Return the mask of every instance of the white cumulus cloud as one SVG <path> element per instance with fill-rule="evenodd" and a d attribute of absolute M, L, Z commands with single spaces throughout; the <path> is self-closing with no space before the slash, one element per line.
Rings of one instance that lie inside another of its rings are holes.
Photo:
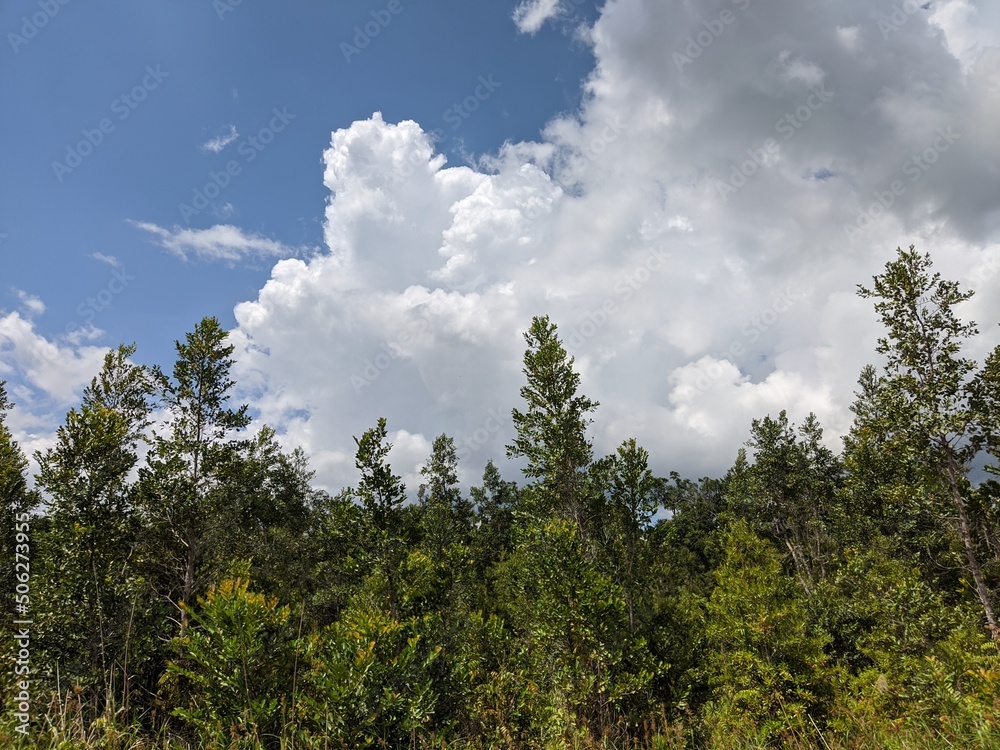
<path fill-rule="evenodd" d="M 385 415 L 396 444 L 394 468 L 413 480 L 434 436 L 446 431 L 459 445 L 464 480 L 475 481 L 488 458 L 501 462 L 513 432 L 509 409 L 521 405 L 523 333 L 534 315 L 550 315 L 581 371 L 583 392 L 601 402 L 591 430 L 599 454 L 634 436 L 650 450 L 657 470 L 719 475 L 728 468 L 753 419 L 785 409 L 796 422 L 816 411 L 833 448 L 850 423 L 849 407 L 860 368 L 873 359 L 879 328 L 870 304 L 854 294 L 904 244 L 931 251 L 943 275 L 968 280 L 981 293 L 968 309 L 995 344 L 997 314 L 988 301 L 1000 294 L 1000 216 L 991 197 L 1000 193 L 1000 143 L 995 136 L 998 58 L 983 54 L 972 71 L 963 66 L 964 40 L 984 38 L 962 0 L 947 19 L 920 10 L 884 39 L 877 20 L 893 13 L 893 2 L 853 0 L 817 8 L 796 2 L 683 4 L 648 0 L 607 2 L 589 36 L 597 60 L 581 110 L 551 121 L 538 142 L 509 144 L 474 166 L 448 166 L 418 122 L 386 123 L 379 113 L 335 131 L 325 155 L 326 253 L 279 261 L 256 298 L 236 307 L 239 378 L 265 419 L 312 453 L 320 481 L 331 488 L 355 481 L 352 439 Z M 561 10 L 558 1 L 519 4 L 518 25 L 529 33 Z M 934 30 L 948 23 L 949 39 Z"/>

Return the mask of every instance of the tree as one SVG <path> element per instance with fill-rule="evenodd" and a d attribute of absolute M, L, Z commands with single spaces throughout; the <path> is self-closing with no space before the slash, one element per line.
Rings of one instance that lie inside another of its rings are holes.
<path fill-rule="evenodd" d="M 584 533 L 586 529 L 585 515 L 587 487 L 586 469 L 592 460 L 592 443 L 585 435 L 590 419 L 586 416 L 600 405 L 577 393 L 580 377 L 573 369 L 574 358 L 568 355 L 557 335 L 557 327 L 546 317 L 534 317 L 530 328 L 524 335 L 528 348 L 523 356 L 524 372 L 527 382 L 519 391 L 527 406 L 526 411 L 512 410 L 512 417 L 517 433 L 515 441 L 506 447 L 507 458 L 524 458 L 528 461 L 524 473 L 528 477 L 540 480 L 536 490 L 541 496 L 541 515 L 556 511 L 573 520 Z"/>
<path fill-rule="evenodd" d="M 554 740 L 581 740 L 588 732 L 598 738 L 618 721 L 634 721 L 628 710 L 638 704 L 646 706 L 655 667 L 644 640 L 629 635 L 627 609 L 620 587 L 589 558 L 588 551 L 576 525 L 569 519 L 555 518 L 528 528 L 513 553 L 497 568 L 499 607 L 523 646 L 522 663 L 528 680 L 551 701 L 546 730 L 558 732 L 531 746 L 542 746 Z"/>
<path fill-rule="evenodd" d="M 190 615 L 180 602 L 191 603 L 217 569 L 206 564 L 218 537 L 233 531 L 223 501 L 227 494 L 220 491 L 221 481 L 246 446 L 232 436 L 250 423 L 246 405 L 231 410 L 227 402 L 234 383 L 230 378 L 234 346 L 225 344 L 228 335 L 213 317 L 202 319 L 183 342 L 175 342 L 177 357 L 171 379 L 154 367 L 168 421 L 166 434 L 156 434 L 147 465 L 140 472 L 142 483 L 142 513 L 147 543 L 147 562 L 161 573 L 161 594 L 178 609 L 182 634 Z"/>
<path fill-rule="evenodd" d="M 793 580 L 783 574 L 778 551 L 754 533 L 745 521 L 739 521 L 726 532 L 724 561 L 715 572 L 717 584 L 709 600 L 705 635 L 708 647 L 704 667 L 715 698 L 706 708 L 706 719 L 717 745 L 750 746 L 750 737 L 739 736 L 749 726 L 754 733 L 753 744 L 765 746 L 789 735 L 808 731 L 808 719 L 818 712 L 828 691 L 824 671 L 826 638 L 810 629 L 806 609 Z"/>
<path fill-rule="evenodd" d="M 241 442 L 238 456 L 219 468 L 216 510 L 220 515 L 218 520 L 225 523 L 226 533 L 217 540 L 213 556 L 221 560 L 245 559 L 251 561 L 253 578 L 266 594 L 281 594 L 286 602 L 295 596 L 295 590 L 303 588 L 311 571 L 305 563 L 308 556 L 306 535 L 312 518 L 310 503 L 317 497 L 309 485 L 312 475 L 305 456 L 299 448 L 291 454 L 285 453 L 278 442 L 274 429 L 265 424 L 252 439 Z"/>
<path fill-rule="evenodd" d="M 418 498 L 423 508 L 424 539 L 430 550 L 440 556 L 451 546 L 458 543 L 467 543 L 471 534 L 472 522 L 472 506 L 463 496 L 458 484 L 457 469 L 458 461 L 453 439 L 443 434 L 435 439 L 431 455 L 420 471 L 426 482 L 418 487 Z"/>
<path fill-rule="evenodd" d="M 10 542 L 9 549 L 13 550 L 13 532 L 17 516 L 30 511 L 37 505 L 39 497 L 28 489 L 25 473 L 28 463 L 6 423 L 7 414 L 13 408 L 6 391 L 6 381 L 0 379 L 0 501 L 2 501 L 3 523 L 3 539 Z M 14 587 L 10 585 L 1 595 L 9 598 Z M 11 611 L 11 606 L 6 611 Z"/>
<path fill-rule="evenodd" d="M 355 463 L 361 474 L 361 479 L 353 494 L 359 498 L 371 525 L 371 545 L 386 577 L 391 611 L 394 619 L 398 617 L 399 598 L 397 569 L 405 552 L 403 543 L 401 506 L 405 498 L 405 486 L 398 475 L 394 475 L 386 458 L 393 445 L 386 442 L 386 418 L 378 418 L 377 426 L 363 433 L 361 438 L 354 437 L 357 447 Z"/>
<path fill-rule="evenodd" d="M 38 485 L 49 497 L 47 526 L 39 541 L 44 550 L 44 572 L 39 584 L 48 608 L 48 637 L 43 639 L 52 657 L 59 656 L 65 674 L 101 690 L 112 673 L 112 666 L 123 669 L 135 601 L 139 594 L 135 559 L 136 529 L 132 475 L 149 420 L 152 383 L 148 369 L 128 362 L 136 348 L 122 345 L 106 355 L 101 373 L 85 388 L 81 409 L 71 409 L 56 436 L 55 446 L 35 456 L 39 464 Z"/>
<path fill-rule="evenodd" d="M 731 473 L 727 489 L 732 510 L 736 517 L 746 519 L 756 531 L 778 542 L 789 552 L 802 587 L 808 593 L 823 576 L 833 551 L 828 526 L 837 485 L 842 471 L 838 460 L 822 443 L 822 431 L 814 415 L 810 414 L 797 433 L 783 409 L 777 419 L 768 417 L 753 421 L 747 446 L 754 451 L 753 464 L 748 463 L 744 452 Z"/>
<path fill-rule="evenodd" d="M 233 737 L 278 736 L 282 727 L 281 707 L 287 702 L 292 673 L 292 649 L 286 627 L 290 613 L 288 606 L 279 606 L 278 600 L 249 590 L 249 563 L 236 564 L 236 576 L 209 587 L 204 597 L 199 597 L 198 610 L 186 604 L 193 625 L 173 643 L 183 661 L 168 664 L 166 683 L 177 693 L 179 705 L 172 712 L 198 731 L 201 741 L 208 746 L 228 746 Z"/>
<path fill-rule="evenodd" d="M 981 373 L 974 360 L 961 356 L 962 345 L 979 332 L 974 323 L 960 321 L 954 308 L 972 297 L 973 293 L 929 270 L 932 264 L 929 254 L 919 255 L 911 245 L 907 252 L 898 247 L 896 259 L 886 264 L 884 273 L 874 277 L 873 288 L 858 287 L 859 296 L 872 299 L 888 335 L 879 339 L 877 351 L 887 358 L 876 399 L 880 417 L 876 423 L 894 451 L 899 452 L 919 468 L 925 487 L 953 507 L 956 529 L 965 554 L 967 568 L 990 630 L 1000 639 L 1000 632 L 990 593 L 983 576 L 967 508 L 968 481 L 967 474 L 971 463 L 993 437 L 995 427 L 980 406 L 990 382 L 990 363 Z"/>
<path fill-rule="evenodd" d="M 602 522 L 605 546 L 625 595 L 630 632 L 635 633 L 635 610 L 641 554 L 645 546 L 644 534 L 662 500 L 662 482 L 654 476 L 648 465 L 649 454 L 632 438 L 622 442 L 615 454 L 602 461 L 600 483 L 604 485 L 606 498 Z"/>
<path fill-rule="evenodd" d="M 979 387 L 974 404 L 983 421 L 986 428 L 986 446 L 994 459 L 1000 461 L 1000 344 L 986 358 L 980 374 Z M 996 465 L 987 466 L 987 471 L 996 475 L 1000 475 L 1000 466 Z"/>
<path fill-rule="evenodd" d="M 518 499 L 518 489 L 516 483 L 504 480 L 491 459 L 484 469 L 481 486 L 470 488 L 470 494 L 474 503 L 477 526 L 475 537 L 476 543 L 476 552 L 474 556 L 483 573 L 492 564 L 502 559 L 510 550 L 513 544 L 514 520 L 514 512 Z"/>
<path fill-rule="evenodd" d="M 854 418 L 850 431 L 844 438 L 844 458 L 845 478 L 835 506 L 834 524 L 838 541 L 842 547 L 865 547 L 874 539 L 882 537 L 891 541 L 895 552 L 922 561 L 925 567 L 931 562 L 940 577 L 942 558 L 947 549 L 946 535 L 935 519 L 931 499 L 926 492 L 916 491 L 920 486 L 917 467 L 912 459 L 893 449 L 891 436 L 885 433 L 885 415 L 880 406 L 882 383 L 875 366 L 865 365 L 858 381 L 860 389 L 851 408 Z"/>

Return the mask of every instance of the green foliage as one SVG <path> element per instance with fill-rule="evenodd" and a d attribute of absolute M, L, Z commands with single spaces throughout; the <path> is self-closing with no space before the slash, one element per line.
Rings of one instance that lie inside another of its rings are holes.
<path fill-rule="evenodd" d="M 825 575 L 833 550 L 829 527 L 834 497 L 842 470 L 839 461 L 822 443 L 822 431 L 814 415 L 810 414 L 798 431 L 799 437 L 783 409 L 776 420 L 770 417 L 753 421 L 748 445 L 754 452 L 752 465 L 742 455 L 728 478 L 727 491 L 731 516 L 746 520 L 756 532 L 776 542 L 789 552 L 797 576 L 806 593 Z"/>
<path fill-rule="evenodd" d="M 458 461 L 453 439 L 443 434 L 434 439 L 432 454 L 420 471 L 426 483 L 419 486 L 418 495 L 423 510 L 422 523 L 425 546 L 438 556 L 445 554 L 448 548 L 457 544 L 467 544 L 471 541 L 472 525 L 472 504 L 462 496 L 457 477 Z"/>
<path fill-rule="evenodd" d="M 833 636 L 831 651 L 842 669 L 830 725 L 835 731 L 848 732 L 866 726 L 926 728 L 941 741 L 966 736 L 965 730 L 977 731 L 984 721 L 997 719 L 993 702 L 1000 684 L 1000 663 L 995 647 L 975 624 L 974 613 L 967 607 L 948 606 L 942 593 L 931 589 L 918 570 L 888 556 L 889 541 L 878 538 L 865 550 L 847 550 L 844 562 L 835 576 L 824 582 L 811 602 L 817 622 Z"/>
<path fill-rule="evenodd" d="M 967 339 L 978 333 L 975 323 L 961 322 L 953 308 L 974 296 L 971 291 L 961 291 L 957 282 L 942 279 L 940 274 L 928 272 L 932 264 L 929 254 L 919 255 L 911 245 L 908 250 L 897 249 L 897 259 L 886 264 L 884 273 L 874 277 L 872 288 L 857 287 L 861 297 L 875 299 L 875 308 L 888 334 L 879 339 L 876 351 L 886 357 L 886 374 L 879 401 L 889 433 L 898 436 L 897 446 L 933 462 L 944 460 L 938 436 L 963 435 L 969 442 L 955 449 L 961 457 L 974 455 L 982 445 L 983 432 L 969 401 L 975 391 L 973 376 L 977 366 L 973 360 L 959 356 Z"/>
<path fill-rule="evenodd" d="M 533 716 L 533 728 L 539 738 L 569 738 L 603 733 L 629 708 L 645 702 L 655 666 L 643 638 L 630 638 L 626 604 L 621 590 L 589 560 L 577 527 L 567 520 L 554 519 L 526 531 L 513 555 L 502 564 L 498 575 L 503 614 L 523 645 L 520 657 L 528 680 L 551 699 L 543 714 Z"/>
<path fill-rule="evenodd" d="M 827 639 L 811 627 L 801 592 L 782 571 L 782 559 L 770 544 L 756 535 L 743 520 L 729 530 L 725 539 L 725 559 L 715 573 L 717 584 L 707 604 L 705 671 L 714 695 L 704 711 L 707 731 L 718 743 L 723 737 L 757 741 L 768 746 L 809 730 L 812 723 L 822 716 L 829 691 L 824 648 Z"/>
<path fill-rule="evenodd" d="M 512 410 L 512 418 L 517 434 L 513 443 L 507 446 L 507 457 L 526 458 L 525 476 L 538 480 L 535 512 L 542 518 L 555 509 L 573 520 L 583 529 L 585 525 L 586 484 L 584 471 L 592 460 L 592 446 L 585 433 L 590 420 L 587 415 L 600 404 L 578 394 L 580 377 L 573 369 L 574 358 L 567 354 L 557 334 L 557 327 L 546 317 L 535 317 L 524 337 L 528 346 L 523 358 L 526 383 L 519 391 L 527 406 L 526 411 Z"/>
<path fill-rule="evenodd" d="M 644 611 L 642 591 L 647 588 L 641 585 L 647 548 L 645 532 L 662 500 L 663 482 L 654 476 L 648 465 L 649 455 L 633 438 L 623 442 L 613 455 L 592 466 L 594 485 L 603 491 L 592 526 L 592 533 L 600 539 L 605 559 L 615 581 L 622 587 L 627 608 L 630 632 L 636 633 L 636 619 L 643 619 Z"/>
<path fill-rule="evenodd" d="M 504 558 L 513 546 L 515 525 L 515 510 L 518 504 L 519 493 L 516 483 L 503 480 L 499 471 L 493 462 L 489 461 L 484 470 L 481 486 L 471 488 L 470 493 L 473 502 L 476 526 L 473 542 L 475 552 L 474 556 L 482 574 L 492 565 Z"/>
<path fill-rule="evenodd" d="M 333 497 L 324 494 L 318 498 L 313 515 L 313 523 L 305 543 L 299 548 L 300 552 L 309 550 L 316 562 L 307 570 L 307 587 L 299 593 L 311 594 L 311 603 L 316 623 L 323 627 L 335 621 L 347 605 L 352 593 L 368 572 L 368 554 L 365 547 L 365 516 L 361 508 L 353 502 L 351 494 L 345 491 Z"/>
<path fill-rule="evenodd" d="M 1000 344 L 985 359 L 978 383 L 979 387 L 975 395 L 974 405 L 986 428 L 986 442 L 990 453 L 995 460 L 1000 460 Z M 995 474 L 1000 474 L 1000 467 L 994 464 L 987 469 Z"/>
<path fill-rule="evenodd" d="M 261 736 L 277 737 L 280 732 L 281 707 L 288 699 L 292 650 L 285 628 L 289 618 L 289 608 L 278 604 L 277 600 L 250 591 L 247 577 L 233 577 L 210 587 L 206 595 L 199 598 L 197 608 L 181 603 L 191 619 L 190 627 L 173 642 L 178 659 L 168 664 L 164 689 L 173 694 L 176 705 L 172 713 L 194 729 L 202 742 L 230 748 L 230 741 Z M 249 565 L 243 564 L 243 575 L 249 570 Z"/>
<path fill-rule="evenodd" d="M 936 517 L 936 504 L 932 495 L 921 488 L 918 463 L 893 448 L 893 436 L 887 432 L 880 399 L 884 383 L 873 366 L 863 368 L 859 381 L 860 390 L 851 409 L 855 416 L 850 432 L 844 439 L 844 461 L 846 476 L 833 516 L 834 533 L 843 547 L 863 546 L 878 536 L 890 541 L 897 554 L 904 554 L 915 560 L 935 561 L 938 572 L 951 562 L 943 559 L 949 555 L 947 535 Z"/>
<path fill-rule="evenodd" d="M 406 746 L 413 735 L 432 722 L 437 697 L 432 690 L 428 670 L 441 651 L 428 643 L 424 634 L 428 627 L 427 619 L 396 620 L 373 599 L 362 593 L 347 607 L 341 620 L 307 639 L 304 645 L 305 668 L 296 711 L 311 742 L 321 741 L 325 746 L 358 748 Z"/>
<path fill-rule="evenodd" d="M 983 553 L 971 523 L 967 507 L 968 483 L 966 476 L 972 461 L 993 441 L 997 425 L 988 394 L 994 390 L 994 375 L 990 359 L 981 372 L 975 361 L 962 355 L 962 349 L 978 331 L 974 323 L 961 321 L 953 308 L 972 298 L 972 291 L 961 291 L 957 282 L 945 280 L 937 273 L 930 273 L 931 256 L 917 254 L 912 245 L 908 251 L 897 249 L 897 259 L 886 264 L 884 273 L 874 277 L 873 289 L 858 286 L 860 296 L 875 299 L 875 308 L 889 334 L 879 339 L 877 351 L 886 357 L 885 373 L 873 395 L 878 418 L 868 424 L 887 438 L 890 449 L 915 463 L 922 486 L 941 508 L 950 506 L 955 517 L 954 530 L 965 553 L 967 572 L 972 581 L 988 627 L 1000 639 L 1000 625 L 994 612 L 993 596 L 982 575 L 980 561 Z"/>
<path fill-rule="evenodd" d="M 386 576 L 389 603 L 394 617 L 398 614 L 399 596 L 397 583 L 399 566 L 405 557 L 402 504 L 405 499 L 405 487 L 399 476 L 393 474 L 386 457 L 393 445 L 386 442 L 387 431 L 385 418 L 379 418 L 376 427 L 369 429 L 359 438 L 354 438 L 357 448 L 355 464 L 362 476 L 354 494 L 360 501 L 369 525 L 368 538 L 366 544 L 376 563 Z"/>
<path fill-rule="evenodd" d="M 361 475 L 361 480 L 356 489 L 356 494 L 365 509 L 373 520 L 375 528 L 382 533 L 386 534 L 399 530 L 399 508 L 405 498 L 405 487 L 400 478 L 392 473 L 391 465 L 385 460 L 393 444 L 385 442 L 387 431 L 386 418 L 379 418 L 376 427 L 369 429 L 359 438 L 354 438 L 357 448 L 355 464 Z"/>
<path fill-rule="evenodd" d="M 86 690 L 87 697 L 96 707 L 104 700 L 113 700 L 111 681 L 117 676 L 120 700 L 126 696 L 130 687 L 127 657 L 129 647 L 142 661 L 150 644 L 134 634 L 137 626 L 145 625 L 144 586 L 135 562 L 138 528 L 134 510 L 135 488 L 131 478 L 148 424 L 152 383 L 147 368 L 130 363 L 136 347 L 122 346 L 106 355 L 102 369 L 85 390 L 81 409 L 70 409 L 65 424 L 58 429 L 54 447 L 35 455 L 39 465 L 38 484 L 49 499 L 46 520 L 36 536 L 39 551 L 35 589 L 39 603 L 35 643 L 45 663 L 60 666 L 62 679 Z M 46 672 L 50 681 L 55 678 L 51 666 Z"/>
<path fill-rule="evenodd" d="M 232 434 L 250 424 L 246 405 L 233 410 L 228 407 L 228 396 L 235 383 L 229 378 L 234 347 L 225 343 L 228 335 L 214 318 L 204 318 L 183 342 L 175 342 L 177 357 L 170 379 L 157 368 L 153 371 L 159 387 L 162 404 L 169 415 L 166 434 L 155 434 L 147 465 L 141 469 L 138 502 L 142 524 L 144 561 L 158 595 L 178 609 L 183 630 L 190 614 L 179 606 L 179 601 L 192 601 L 212 581 L 218 578 L 228 563 L 223 555 L 227 545 L 219 543 L 234 531 L 232 493 L 226 491 L 225 480 L 232 476 L 246 446 Z"/>

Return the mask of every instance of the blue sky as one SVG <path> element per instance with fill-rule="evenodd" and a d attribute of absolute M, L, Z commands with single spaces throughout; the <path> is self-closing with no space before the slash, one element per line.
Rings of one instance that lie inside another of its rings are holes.
<path fill-rule="evenodd" d="M 566 37 L 565 28 L 550 26 L 534 37 L 518 34 L 511 17 L 512 3 L 400 0 L 396 15 L 378 2 L 198 3 L 155 2 L 52 5 L 59 10 L 30 40 L 23 20 L 46 11 L 36 2 L 10 2 L 0 7 L 0 28 L 8 38 L 0 48 L 0 100 L 10 104 L 0 126 L 5 176 L 0 186 L 3 279 L 0 307 L 17 308 L 19 290 L 40 297 L 48 309 L 36 319 L 36 331 L 50 337 L 91 321 L 105 332 L 97 342 L 139 341 L 143 357 L 162 363 L 172 356 L 172 342 L 204 315 L 214 315 L 231 327 L 233 305 L 255 293 L 270 273 L 269 262 L 206 265 L 180 262 L 154 245 L 129 220 L 204 229 L 224 221 L 298 249 L 322 244 L 322 211 L 328 195 L 321 182 L 321 155 L 333 130 L 379 111 L 390 121 L 413 119 L 444 133 L 439 145 L 452 161 L 497 149 L 505 140 L 535 139 L 550 117 L 579 106 L 582 78 L 593 65 L 589 48 Z M 187 217 L 178 208 L 235 158 L 242 169 L 208 209 Z M 53 167 L 106 117 L 114 129 L 69 173 Z M 107 308 L 97 296 L 113 279 L 113 268 L 93 257 L 98 253 L 118 259 L 129 283 Z M 295 118 L 260 150 L 247 140 L 269 125 L 276 107 Z M 465 120 L 463 100 L 475 93 L 480 75 L 499 85 Z M 240 136 L 217 155 L 198 147 L 234 127 Z M 355 54 L 356 30 L 367 25 L 380 33 Z M 144 83 L 154 86 L 133 101 L 130 92 Z M 162 81 L 146 72 L 159 69 Z"/>
<path fill-rule="evenodd" d="M 0 4 L 0 375 L 17 404 L 9 422 L 28 453 L 44 448 L 110 345 L 135 341 L 140 362 L 171 366 L 174 342 L 206 315 L 218 316 L 236 346 L 238 396 L 291 447 L 304 446 L 323 486 L 334 489 L 354 480 L 352 437 L 387 416 L 395 465 L 412 489 L 435 436 L 446 431 L 459 443 L 463 481 L 474 481 L 488 458 L 502 462 L 521 383 L 522 334 L 534 315 L 550 314 L 575 358 L 585 394 L 601 402 L 591 432 L 598 455 L 633 437 L 650 450 L 656 471 L 719 475 L 730 465 L 754 418 L 786 408 L 794 421 L 816 412 L 834 449 L 850 424 L 850 402 L 860 368 L 873 360 L 879 329 L 871 307 L 854 293 L 904 244 L 929 250 L 941 271 L 978 292 L 966 310 L 984 332 L 969 353 L 980 357 L 1000 340 L 995 300 L 1000 298 L 1000 7 L 986 0 L 836 0 L 704 0 L 577 0 L 302 2 L 83 3 L 79 0 L 19 0 Z"/>

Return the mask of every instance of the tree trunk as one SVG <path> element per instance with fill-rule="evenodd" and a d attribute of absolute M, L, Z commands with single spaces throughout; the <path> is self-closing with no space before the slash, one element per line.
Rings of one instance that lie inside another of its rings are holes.
<path fill-rule="evenodd" d="M 181 601 L 190 606 L 194 590 L 195 584 L 195 579 L 196 565 L 198 553 L 198 542 L 189 534 L 186 547 L 186 556 Z M 181 611 L 180 628 L 180 636 L 184 638 L 189 619 L 188 611 L 182 607 Z"/>
<path fill-rule="evenodd" d="M 811 577 L 803 554 L 799 546 L 786 537 L 785 542 L 793 561 L 799 581 L 806 595 L 810 596 L 812 592 L 811 581 Z"/>
<path fill-rule="evenodd" d="M 949 453 L 948 458 L 947 475 L 951 497 L 957 512 L 958 522 L 958 530 L 966 553 L 969 569 L 974 581 L 978 597 L 983 608 L 988 627 L 994 640 L 1000 639 L 1000 631 L 990 599 L 989 592 L 983 579 L 977 556 L 969 522 L 965 503 L 960 490 L 954 456 Z"/>

